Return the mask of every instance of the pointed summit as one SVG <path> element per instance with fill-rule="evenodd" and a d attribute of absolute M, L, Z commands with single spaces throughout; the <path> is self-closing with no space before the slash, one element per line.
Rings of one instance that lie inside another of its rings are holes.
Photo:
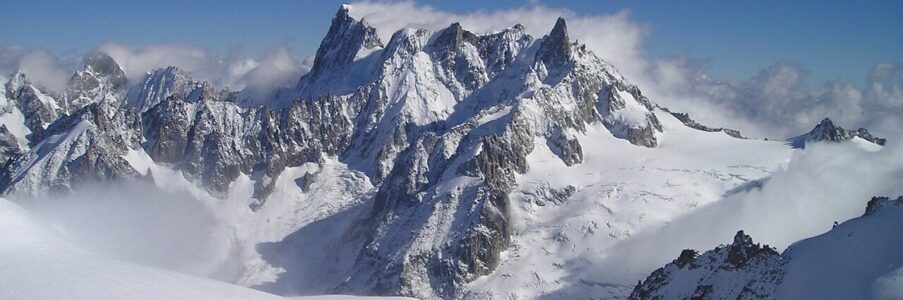
<path fill-rule="evenodd" d="M 133 86 L 125 100 L 124 107 L 133 108 L 141 112 L 145 112 L 160 103 L 167 100 L 172 96 L 179 99 L 186 97 L 194 88 L 203 85 L 191 79 L 187 73 L 176 67 L 170 66 L 166 68 L 159 68 L 147 74 L 142 83 L 137 84 Z"/>
<path fill-rule="evenodd" d="M 114 60 L 106 54 L 98 52 L 91 55 L 85 58 L 85 65 L 83 69 L 78 71 L 70 78 L 65 96 L 61 101 L 61 106 L 67 114 L 73 113 L 80 108 L 95 102 L 108 100 L 117 101 L 118 97 L 113 96 L 123 94 L 127 85 L 127 80 L 124 72 Z"/>
<path fill-rule="evenodd" d="M 565 19 L 561 17 L 559 17 L 556 22 L 549 36 L 550 38 L 555 39 L 559 41 L 563 41 L 566 46 L 568 42 L 567 25 Z"/>
<path fill-rule="evenodd" d="M 743 230 L 739 230 L 736 234 L 731 245 L 728 246 L 727 262 L 729 262 L 736 266 L 743 266 L 752 258 L 765 255 L 775 256 L 779 255 L 776 250 L 766 245 L 761 245 L 753 242 L 752 238 L 749 235 L 745 234 Z"/>
<path fill-rule="evenodd" d="M 73 75 L 70 80 L 69 85 L 67 102 L 73 107 L 69 109 L 74 110 L 95 101 L 99 100 L 108 92 L 116 93 L 124 90 L 127 85 L 127 78 L 122 68 L 116 63 L 114 59 L 104 52 L 95 52 L 84 59 L 84 68 Z"/>
<path fill-rule="evenodd" d="M 302 95 L 311 96 L 318 93 L 314 90 L 334 87 L 348 70 L 353 62 L 365 54 L 383 46 L 374 28 L 365 22 L 354 19 L 350 14 L 351 6 L 346 4 L 340 6 L 325 37 L 322 41 L 317 51 L 313 65 L 309 73 L 300 80 L 298 87 Z"/>
<path fill-rule="evenodd" d="M 85 69 L 90 69 L 97 73 L 109 75 L 118 75 L 120 74 L 124 76 L 124 73 L 120 66 L 115 62 L 115 60 L 106 53 L 102 52 L 97 52 L 85 58 Z"/>
<path fill-rule="evenodd" d="M 549 69 L 557 68 L 566 64 L 571 58 L 571 46 L 567 30 L 566 21 L 562 18 L 559 17 L 551 32 L 543 38 L 537 57 L 537 62 L 542 62 Z"/>
<path fill-rule="evenodd" d="M 832 120 L 826 117 L 809 132 L 789 139 L 788 142 L 795 148 L 805 148 L 806 144 L 810 142 L 843 142 L 857 137 L 881 146 L 885 144 L 886 140 L 872 135 L 867 129 L 863 128 L 856 130 L 847 130 L 834 124 Z"/>
<path fill-rule="evenodd" d="M 827 130 L 831 131 L 835 130 L 835 126 L 830 118 L 826 117 L 816 126 L 817 130 L 819 128 L 823 130 Z"/>
<path fill-rule="evenodd" d="M 472 33 L 463 29 L 459 22 L 453 23 L 447 28 L 439 32 L 437 38 L 431 43 L 433 48 L 438 49 L 444 49 L 448 50 L 455 49 L 461 46 L 464 42 L 468 42 L 472 44 L 478 44 L 478 37 Z"/>
<path fill-rule="evenodd" d="M 343 23 L 352 22 L 356 21 L 350 16 L 351 5 L 347 4 L 342 4 L 339 8 L 334 17 L 332 21 L 332 26 L 334 26 L 338 23 Z"/>

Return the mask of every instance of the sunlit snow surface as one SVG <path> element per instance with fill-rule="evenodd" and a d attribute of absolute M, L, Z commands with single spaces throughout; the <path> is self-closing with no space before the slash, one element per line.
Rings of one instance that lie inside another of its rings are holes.
<path fill-rule="evenodd" d="M 73 245 L 65 236 L 46 226 L 26 211 L 13 202 L 0 198 L 0 272 L 0 298 L 7 299 L 246 299 L 284 299 L 278 296 L 247 288 L 218 281 L 139 265 L 98 256 Z M 374 299 L 378 297 L 367 297 L 332 295 L 309 297 L 296 297 L 291 299 L 330 300 Z M 404 299 L 400 298 L 377 298 L 382 299 Z"/>
<path fill-rule="evenodd" d="M 577 134 L 584 151 L 584 162 L 569 168 L 539 140 L 528 158 L 530 171 L 518 177 L 518 189 L 513 196 L 515 228 L 514 245 L 503 254 L 507 257 L 497 271 L 468 285 L 469 289 L 483 296 L 531 298 L 537 295 L 545 295 L 557 298 L 624 297 L 632 288 L 631 282 L 597 282 L 583 273 L 602 267 L 594 264 L 600 257 L 606 256 L 609 249 L 638 232 L 663 227 L 670 221 L 697 208 L 719 200 L 733 189 L 765 177 L 789 160 L 792 151 L 789 147 L 775 142 L 736 139 L 719 132 L 704 132 L 688 128 L 666 113 L 658 112 L 666 133 L 658 148 L 637 147 L 614 137 L 601 125 L 589 127 L 586 134 Z M 560 204 L 541 199 L 552 190 L 562 190 L 573 185 L 574 193 Z"/>
<path fill-rule="evenodd" d="M 52 231 L 45 229 L 14 203 L 0 199 L 0 270 L 0 291 L 5 299 L 275 299 L 279 297 L 250 289 L 202 278 L 137 265 L 99 257 L 73 246 Z"/>
<path fill-rule="evenodd" d="M 871 214 L 845 222 L 825 234 L 800 241 L 790 247 L 785 254 L 790 260 L 785 267 L 787 274 L 776 292 L 779 299 L 903 299 L 903 235 L 900 230 L 903 226 L 903 206 L 888 205 Z"/>

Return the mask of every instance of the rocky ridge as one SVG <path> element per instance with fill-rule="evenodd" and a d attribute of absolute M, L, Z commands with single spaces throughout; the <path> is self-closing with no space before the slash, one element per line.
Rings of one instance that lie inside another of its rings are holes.
<path fill-rule="evenodd" d="M 854 284 L 825 285 L 830 279 L 819 278 L 829 274 L 850 278 L 856 276 L 861 279 L 875 276 L 867 266 L 892 264 L 900 259 L 895 253 L 903 241 L 892 231 L 882 230 L 891 223 L 899 223 L 898 219 L 903 207 L 903 198 L 873 197 L 868 203 L 862 216 L 835 226 L 827 233 L 795 243 L 780 254 L 773 248 L 753 243 L 749 236 L 739 231 L 730 245 L 723 245 L 699 255 L 697 251 L 690 249 L 683 250 L 677 259 L 653 272 L 644 280 L 637 284 L 629 299 L 768 299 L 825 297 L 842 299 L 851 296 L 863 296 L 869 294 Z M 876 257 L 857 255 L 869 251 L 875 253 Z M 837 258 L 840 253 L 851 255 L 843 259 Z M 814 268 L 812 262 L 820 266 Z M 860 250 L 866 246 L 868 251 Z"/>

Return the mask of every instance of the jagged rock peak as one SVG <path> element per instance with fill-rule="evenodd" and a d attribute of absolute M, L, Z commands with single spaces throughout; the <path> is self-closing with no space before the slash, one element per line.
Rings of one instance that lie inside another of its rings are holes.
<path fill-rule="evenodd" d="M 557 66 L 562 65 L 571 59 L 571 46 L 567 30 L 566 22 L 563 18 L 559 17 L 550 33 L 544 37 L 538 54 L 539 58 L 538 60 L 550 66 Z"/>
<path fill-rule="evenodd" d="M 362 20 L 358 21 L 350 15 L 351 5 L 343 4 L 339 9 L 332 21 L 331 25 L 319 48 L 313 65 L 312 72 L 317 71 L 325 71 L 330 59 L 336 60 L 332 63 L 350 63 L 360 49 L 369 49 L 383 47 L 383 45 L 377 34 L 375 29 Z"/>
<path fill-rule="evenodd" d="M 873 197 L 867 204 L 865 215 L 869 215 L 873 214 L 878 211 L 884 207 L 891 206 L 898 206 L 903 207 L 903 195 L 894 200 L 888 197 Z"/>
<path fill-rule="evenodd" d="M 766 245 L 762 245 L 754 243 L 751 237 L 745 234 L 743 230 L 739 230 L 736 234 L 731 245 L 729 246 L 728 259 L 727 261 L 737 266 L 743 266 L 752 258 L 761 255 L 778 255 L 776 250 Z"/>
<path fill-rule="evenodd" d="M 30 81 L 25 73 L 20 71 L 15 72 L 17 73 L 12 74 L 6 83 L 8 91 L 12 92 L 20 88 L 31 84 Z"/>
<path fill-rule="evenodd" d="M 555 39 L 559 41 L 564 40 L 562 41 L 568 42 L 567 24 L 564 18 L 559 17 L 556 22 L 549 36 L 551 38 Z"/>
<path fill-rule="evenodd" d="M 173 66 L 168 67 L 156 69 L 148 73 L 142 82 L 132 87 L 127 96 L 124 106 L 130 108 L 134 108 L 142 112 L 146 111 L 161 102 L 172 96 L 179 98 L 187 97 L 194 88 L 202 85 L 194 81 L 182 70 Z"/>
<path fill-rule="evenodd" d="M 349 71 L 355 62 L 384 47 L 378 36 L 375 28 L 367 24 L 363 19 L 358 20 L 350 15 L 352 7 L 348 5 L 342 5 L 336 14 L 326 35 L 323 39 L 316 53 L 313 65 L 309 73 L 301 78 L 297 86 L 298 93 L 304 97 L 315 97 L 333 93 L 344 88 L 352 89 L 344 82 Z"/>
<path fill-rule="evenodd" d="M 751 237 L 744 232 L 743 230 L 739 230 L 735 235 L 732 242 L 731 246 L 738 247 L 746 247 L 750 246 L 754 244 Z"/>
<path fill-rule="evenodd" d="M 441 31 L 433 42 L 434 47 L 450 49 L 455 49 L 461 46 L 464 42 L 468 42 L 472 44 L 478 44 L 478 37 L 474 34 L 463 29 L 459 22 L 452 23 L 448 28 Z"/>
<path fill-rule="evenodd" d="M 115 60 L 106 53 L 104 52 L 95 52 L 85 58 L 85 69 L 89 69 L 101 74 L 112 75 L 116 76 L 120 75 L 124 76 L 124 72 Z"/>
<path fill-rule="evenodd" d="M 111 98 L 118 98 L 107 94 L 111 93 L 116 94 L 124 91 L 128 83 L 125 73 L 115 60 L 106 53 L 102 52 L 96 52 L 91 54 L 84 59 L 84 68 L 73 75 L 70 80 L 66 100 L 66 108 L 70 113 L 86 105 L 94 102 L 104 100 L 119 101 Z"/>
<path fill-rule="evenodd" d="M 788 140 L 794 148 L 805 148 L 807 142 L 818 142 L 822 141 L 833 142 L 841 142 L 853 139 L 854 137 L 858 137 L 878 145 L 884 146 L 886 139 L 874 136 L 864 128 L 860 128 L 857 130 L 847 130 L 839 126 L 835 125 L 831 119 L 826 117 L 809 132 L 792 138 Z"/>

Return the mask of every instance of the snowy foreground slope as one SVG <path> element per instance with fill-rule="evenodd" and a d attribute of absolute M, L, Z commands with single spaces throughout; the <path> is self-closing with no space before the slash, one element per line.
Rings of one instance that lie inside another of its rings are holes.
<path fill-rule="evenodd" d="M 285 299 L 278 296 L 247 288 L 222 282 L 138 265 L 100 257 L 74 246 L 57 233 L 40 224 L 23 209 L 10 201 L 0 198 L 0 231 L 4 235 L 0 242 L 0 291 L 3 299 Z M 335 296 L 299 297 L 296 299 L 369 299 L 369 297 Z"/>
<path fill-rule="evenodd" d="M 47 92 L 31 84 L 26 74 L 13 74 L 0 91 L 0 192 L 95 255 L 211 278 L 286 296 L 333 294 L 398 295 L 430 299 L 521 299 L 626 298 L 638 281 L 686 247 L 707 249 L 721 242 L 721 232 L 743 230 L 778 247 L 825 232 L 832 221 L 844 221 L 860 214 L 844 202 L 890 192 L 887 182 L 899 176 L 900 142 L 873 137 L 865 129 L 847 131 L 827 120 L 811 131 L 787 142 L 747 139 L 734 130 L 708 127 L 658 105 L 608 63 L 568 36 L 566 20 L 560 18 L 546 36 L 532 37 L 520 24 L 494 33 L 473 33 L 456 23 L 437 31 L 406 27 L 385 40 L 348 5 L 337 10 L 310 70 L 294 87 L 275 90 L 271 98 L 252 99 L 249 93 L 220 90 L 174 67 L 160 68 L 131 83 L 114 60 L 102 52 L 90 56 L 64 93 Z M 847 177 L 871 179 L 849 187 Z"/>
<path fill-rule="evenodd" d="M 629 298 L 636 299 L 749 299 L 759 298 L 780 299 L 903 299 L 903 236 L 899 231 L 903 223 L 903 196 L 895 200 L 884 197 L 876 197 L 870 200 L 863 216 L 842 223 L 824 234 L 800 241 L 792 245 L 781 254 L 767 245 L 754 244 L 751 238 L 742 231 L 738 232 L 730 245 L 724 245 L 701 254 L 691 249 L 684 250 L 676 260 L 653 273 L 636 287 Z"/>

